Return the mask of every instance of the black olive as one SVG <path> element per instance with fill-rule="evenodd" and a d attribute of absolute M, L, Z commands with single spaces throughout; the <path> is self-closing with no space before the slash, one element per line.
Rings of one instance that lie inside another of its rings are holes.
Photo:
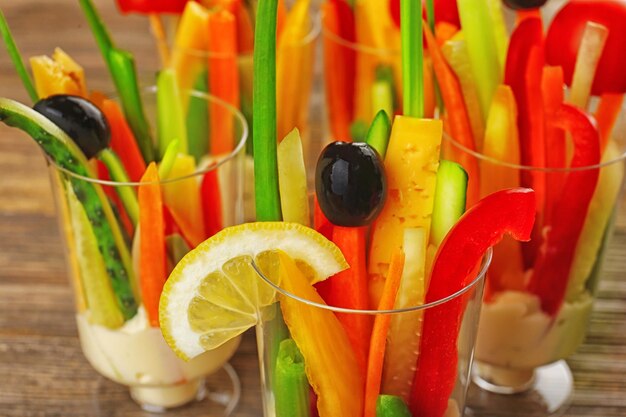
<path fill-rule="evenodd" d="M 335 142 L 328 145 L 322 152 L 318 160 L 316 168 L 316 194 L 321 210 L 334 225 L 353 227 L 366 225 L 372 222 L 382 209 L 386 195 L 387 186 L 385 174 L 381 158 L 377 151 L 365 143 L 350 142 Z"/>
<path fill-rule="evenodd" d="M 98 107 L 86 99 L 77 96 L 65 95 L 54 95 L 39 101 L 34 105 L 34 109 L 46 117 L 53 122 L 69 136 L 80 148 L 88 159 L 90 159 L 101 151 L 109 146 L 111 136 L 109 126 L 105 117 Z"/>
<path fill-rule="evenodd" d="M 548 1 L 546 0 L 503 0 L 506 5 L 511 8 L 516 10 L 525 9 L 533 9 L 541 7 Z"/>

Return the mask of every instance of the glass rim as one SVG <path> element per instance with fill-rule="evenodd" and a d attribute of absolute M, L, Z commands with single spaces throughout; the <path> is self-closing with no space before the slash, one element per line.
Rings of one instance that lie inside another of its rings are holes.
<path fill-rule="evenodd" d="M 511 163 L 504 161 L 485 155 L 482 153 L 468 148 L 457 141 L 453 137 L 447 133 L 443 131 L 443 139 L 447 141 L 460 150 L 479 160 L 503 167 L 520 170 L 521 171 L 529 171 L 551 173 L 562 173 L 577 172 L 603 168 L 621 162 L 626 161 L 626 148 L 619 151 L 619 155 L 610 160 L 601 162 L 597 164 L 579 167 L 540 167 Z"/>
<path fill-rule="evenodd" d="M 233 58 L 238 60 L 249 59 L 253 59 L 253 51 L 243 53 L 231 54 L 223 53 L 200 49 L 179 47 L 174 44 L 170 46 L 173 55 L 176 51 L 199 58 L 208 58 L 229 59 Z M 295 42 L 291 42 L 286 45 L 290 46 L 303 46 L 313 44 L 321 32 L 321 21 L 319 12 L 315 12 L 311 14 L 311 29 L 304 37 Z M 278 54 L 278 44 L 276 51 Z"/>
<path fill-rule="evenodd" d="M 427 303 L 419 305 L 402 308 L 377 310 L 369 309 L 353 309 L 334 306 L 319 303 L 304 298 L 282 288 L 267 278 L 253 260 L 250 262 L 252 267 L 261 279 L 282 295 L 309 306 L 337 313 L 360 315 L 388 315 L 424 311 L 446 303 L 461 296 L 477 286 L 486 276 L 488 270 L 493 258 L 493 249 L 490 247 L 483 256 L 480 270 L 470 282 L 455 292 L 443 298 Z"/>
<path fill-rule="evenodd" d="M 105 186 L 122 187 L 124 186 L 137 187 L 150 184 L 165 184 L 172 183 L 203 175 L 208 172 L 216 170 L 220 167 L 236 157 L 244 148 L 249 137 L 249 127 L 245 118 L 241 112 L 234 106 L 222 99 L 207 93 L 195 90 L 187 90 L 188 96 L 198 97 L 222 106 L 232 113 L 242 127 L 241 133 L 237 139 L 237 144 L 231 152 L 221 158 L 216 162 L 210 163 L 205 169 L 197 170 L 191 174 L 163 180 L 146 182 L 140 182 L 132 181 L 120 182 L 90 177 L 79 174 L 57 164 L 45 151 L 44 155 L 49 164 L 58 171 L 80 180 L 91 183 Z M 156 93 L 157 86 L 144 87 L 141 95 L 153 93 Z"/>
<path fill-rule="evenodd" d="M 399 56 L 401 53 L 401 49 L 382 48 L 368 45 L 361 43 L 350 41 L 333 32 L 333 31 L 323 26 L 321 32 L 323 36 L 328 38 L 339 45 L 352 49 L 358 52 L 369 53 L 367 54 L 386 56 Z"/>

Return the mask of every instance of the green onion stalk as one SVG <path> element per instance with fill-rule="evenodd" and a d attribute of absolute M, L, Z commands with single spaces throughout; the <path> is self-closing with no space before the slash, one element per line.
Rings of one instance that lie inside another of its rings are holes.
<path fill-rule="evenodd" d="M 422 118 L 424 114 L 424 89 L 422 16 L 421 2 L 413 0 L 401 0 L 401 38 L 402 60 L 402 70 L 404 97 L 403 102 L 404 114 L 411 117 Z"/>

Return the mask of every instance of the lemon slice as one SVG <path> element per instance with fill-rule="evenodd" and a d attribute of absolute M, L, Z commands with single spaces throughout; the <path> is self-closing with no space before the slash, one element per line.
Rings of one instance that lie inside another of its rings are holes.
<path fill-rule="evenodd" d="M 265 308 L 276 301 L 274 290 L 259 277 L 251 265 L 253 260 L 273 282 L 278 283 L 279 250 L 292 258 L 311 283 L 319 282 L 348 267 L 342 253 L 334 244 L 312 229 L 295 223 L 275 222 L 245 224 L 226 228 L 201 244 L 185 256 L 173 270 L 164 287 L 160 301 L 160 323 L 165 340 L 179 357 L 188 360 L 208 350 L 214 349 L 257 324 Z"/>

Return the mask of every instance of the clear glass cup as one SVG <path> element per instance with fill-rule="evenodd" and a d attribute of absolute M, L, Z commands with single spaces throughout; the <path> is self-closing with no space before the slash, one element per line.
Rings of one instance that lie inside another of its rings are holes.
<path fill-rule="evenodd" d="M 188 362 L 180 360 L 165 342 L 157 323 L 150 323 L 141 298 L 141 260 L 143 248 L 139 238 L 141 232 L 134 226 L 118 196 L 124 192 L 136 195 L 151 183 L 122 183 L 85 177 L 69 171 L 48 160 L 60 227 L 64 241 L 68 269 L 74 291 L 78 332 L 83 353 L 91 365 L 103 376 L 129 388 L 131 397 L 146 411 L 160 412 L 198 400 L 201 408 L 217 415 L 229 415 L 239 400 L 240 386 L 238 377 L 228 362 L 239 345 L 239 337 Z M 222 113 L 234 127 L 232 140 L 236 145 L 230 153 L 218 155 L 207 154 L 207 162 L 190 175 L 165 179 L 161 183 L 162 196 L 170 214 L 164 215 L 167 273 L 194 244 L 190 236 L 204 236 L 205 230 L 190 231 L 189 227 L 203 228 L 193 217 L 209 207 L 222 227 L 243 223 L 244 159 L 248 128 L 244 117 L 237 109 L 216 98 L 200 92 L 192 92 L 192 96 L 220 109 Z M 105 264 L 101 250 L 113 246 L 119 255 L 118 260 L 126 274 L 114 273 Z M 156 88 L 148 88 L 143 95 L 145 113 L 151 121 L 156 119 Z M 112 244 L 95 232 L 94 223 L 107 223 L 114 237 Z M 220 194 L 220 199 L 209 200 L 201 195 L 201 182 L 212 178 L 213 196 Z M 127 275 L 124 287 L 131 300 L 120 309 L 120 278 Z M 216 389 L 221 396 L 221 402 L 213 401 L 210 389 Z M 85 190 L 92 195 L 90 202 L 85 196 Z"/>
<path fill-rule="evenodd" d="M 363 393 L 364 386 L 346 385 L 344 378 L 352 378 L 363 370 L 361 377 L 365 378 L 365 370 L 360 368 L 337 316 L 371 320 L 388 320 L 392 326 L 418 322 L 421 330 L 424 323 L 435 323 L 434 316 L 453 314 L 457 325 L 450 336 L 450 348 L 446 359 L 442 358 L 430 369 L 419 367 L 414 344 L 420 345 L 419 336 L 402 341 L 407 345 L 407 357 L 401 354 L 404 363 L 393 363 L 385 356 L 380 389 L 373 395 L 386 394 L 403 395 L 406 403 L 410 403 L 411 387 L 398 387 L 396 371 L 401 372 L 411 381 L 421 369 L 425 374 L 437 367 L 450 378 L 447 391 L 442 392 L 436 384 L 423 386 L 424 397 L 437 397 L 443 417 L 458 417 L 464 412 L 478 317 L 482 298 L 484 278 L 491 259 L 491 249 L 484 258 L 480 270 L 467 279 L 466 286 L 457 292 L 432 303 L 396 310 L 352 310 L 324 304 L 314 290 L 315 297 L 296 290 L 291 293 L 270 271 L 254 264 L 261 287 L 276 292 L 276 302 L 263 311 L 256 330 L 260 367 L 264 417 L 298 416 L 305 417 L 317 415 L 317 407 L 325 407 L 329 417 L 345 417 L 347 412 L 343 405 L 350 402 L 349 411 L 361 417 L 364 403 L 357 400 Z M 336 357 L 334 363 L 343 369 L 338 372 L 326 366 L 328 357 Z"/>
<path fill-rule="evenodd" d="M 626 155 L 625 112 L 622 112 L 599 165 L 576 168 L 539 168 L 506 163 L 466 148 L 448 135 L 444 135 L 443 153 L 445 158 L 472 165 L 474 186 L 481 197 L 495 187 L 507 188 L 541 181 L 545 183 L 545 193 L 537 209 L 537 222 L 531 241 L 527 243 L 516 242 L 508 238 L 494 248 L 494 258 L 488 274 L 477 339 L 473 380 L 483 391 L 471 396 L 469 406 L 476 416 L 485 411 L 492 412 L 506 406 L 510 416 L 524 416 L 539 412 L 543 415 L 560 415 L 569 405 L 574 387 L 572 374 L 564 360 L 573 354 L 584 341 L 599 281 L 602 276 L 602 265 L 613 230 L 613 223 L 623 196 Z M 575 200 L 576 195 L 564 196 L 561 192 L 569 176 L 584 176 L 594 171 L 599 173 L 598 181 L 578 239 L 567 279 L 564 302 L 552 315 L 543 302 L 550 287 L 559 287 L 558 279 L 544 276 L 545 282 L 539 286 L 533 276 L 539 253 L 545 244 L 547 231 L 563 214 L 550 202 Z"/>

